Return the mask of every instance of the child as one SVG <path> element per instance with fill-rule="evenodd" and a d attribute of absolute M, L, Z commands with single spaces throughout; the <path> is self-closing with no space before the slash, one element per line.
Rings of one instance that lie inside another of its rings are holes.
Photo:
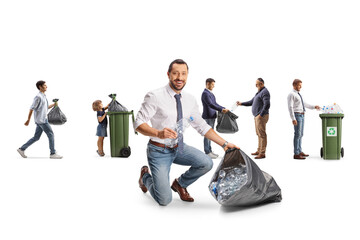
<path fill-rule="evenodd" d="M 106 115 L 108 114 L 104 111 L 107 109 L 108 109 L 109 103 L 104 109 L 102 102 L 99 100 L 97 100 L 93 102 L 92 106 L 94 111 L 97 111 L 97 116 L 99 124 L 98 123 L 96 135 L 97 136 L 99 137 L 97 142 L 98 148 L 97 152 L 99 155 L 99 156 L 103 157 L 105 154 L 103 150 L 103 145 L 104 137 L 107 137 L 107 120 Z"/>

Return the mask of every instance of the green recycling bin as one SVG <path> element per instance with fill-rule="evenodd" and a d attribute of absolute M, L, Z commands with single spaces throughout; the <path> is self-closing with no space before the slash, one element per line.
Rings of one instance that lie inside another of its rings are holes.
<path fill-rule="evenodd" d="M 345 114 L 321 114 L 319 115 L 322 120 L 322 138 L 323 146 L 320 150 L 320 156 L 325 159 L 339 159 L 344 156 L 344 150 L 341 146 L 342 124 L 342 120 Z"/>
<path fill-rule="evenodd" d="M 133 111 L 129 111 L 131 112 L 108 112 L 109 117 L 110 135 L 110 139 L 111 157 L 129 157 L 131 153 L 131 149 L 128 145 L 129 139 L 129 116 L 132 115 L 132 119 L 134 123 L 134 116 Z"/>

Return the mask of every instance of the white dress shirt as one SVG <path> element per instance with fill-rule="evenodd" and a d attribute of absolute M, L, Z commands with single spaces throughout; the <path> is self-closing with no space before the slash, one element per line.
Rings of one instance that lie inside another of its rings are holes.
<path fill-rule="evenodd" d="M 134 124 L 134 129 L 137 129 L 141 124 L 146 123 L 150 121 L 152 127 L 158 130 L 161 130 L 165 128 L 170 128 L 174 129 L 176 125 L 177 121 L 177 111 L 175 95 L 177 93 L 167 84 L 166 86 L 153 91 L 147 93 L 139 111 L 137 114 L 135 123 Z M 198 105 L 194 97 L 186 92 L 182 91 L 181 94 L 181 102 L 182 106 L 183 118 L 190 119 L 191 116 L 194 120 L 190 122 L 191 126 L 199 132 L 203 137 L 211 128 L 202 117 L 199 111 Z M 165 139 L 162 139 L 154 137 L 150 137 L 151 140 L 160 143 L 165 144 Z"/>
<path fill-rule="evenodd" d="M 303 104 L 302 106 L 301 98 L 298 91 L 294 89 L 293 89 L 292 93 L 291 91 L 287 98 L 288 102 L 288 107 L 291 119 L 294 120 L 296 120 L 294 113 L 296 112 L 299 113 L 304 113 Z M 303 98 L 304 107 L 307 108 L 311 109 L 315 109 L 315 106 L 309 104 L 304 101 L 304 99 Z"/>

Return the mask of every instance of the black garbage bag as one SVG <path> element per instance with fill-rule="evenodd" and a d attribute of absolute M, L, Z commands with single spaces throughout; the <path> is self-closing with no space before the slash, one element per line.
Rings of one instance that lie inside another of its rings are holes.
<path fill-rule="evenodd" d="M 219 112 L 217 118 L 217 123 L 216 130 L 220 133 L 234 133 L 238 131 L 238 126 L 236 120 L 239 117 L 233 113 L 229 111 L 226 113 Z"/>
<path fill-rule="evenodd" d="M 128 111 L 127 108 L 120 104 L 116 99 L 116 94 L 110 94 L 109 97 L 113 99 L 112 100 L 111 103 L 110 103 L 108 108 L 109 112 L 126 112 Z"/>
<path fill-rule="evenodd" d="M 225 155 L 219 165 L 210 182 L 209 189 L 214 198 L 223 206 L 246 206 L 255 205 L 268 202 L 280 202 L 282 199 L 281 190 L 272 176 L 267 173 L 262 171 L 251 158 L 246 155 L 242 150 L 236 148 L 227 150 Z"/>
<path fill-rule="evenodd" d="M 49 124 L 56 125 L 60 125 L 64 124 L 67 120 L 67 119 L 64 113 L 60 110 L 59 106 L 54 106 L 50 111 L 48 114 L 48 120 Z M 56 102 L 60 99 L 53 99 L 53 102 Z"/>

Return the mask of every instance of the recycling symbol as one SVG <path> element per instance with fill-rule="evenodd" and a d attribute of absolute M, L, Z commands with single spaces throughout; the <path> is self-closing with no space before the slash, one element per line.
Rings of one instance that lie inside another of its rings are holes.
<path fill-rule="evenodd" d="M 337 134 L 337 128 L 335 127 L 328 127 L 327 130 L 327 136 L 336 136 Z"/>
<path fill-rule="evenodd" d="M 331 135 L 335 135 L 335 129 L 334 128 L 330 128 L 328 131 L 328 134 Z"/>

